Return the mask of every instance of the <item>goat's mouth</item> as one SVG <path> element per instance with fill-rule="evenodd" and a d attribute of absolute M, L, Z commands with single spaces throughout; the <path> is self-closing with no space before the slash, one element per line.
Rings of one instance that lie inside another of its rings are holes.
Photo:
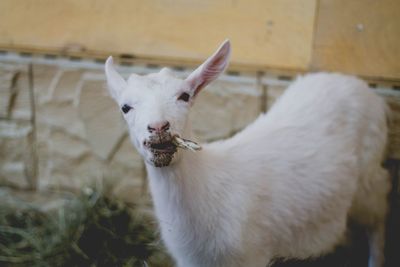
<path fill-rule="evenodd" d="M 168 166 L 171 162 L 173 158 L 175 153 L 177 152 L 177 146 L 173 143 L 171 135 L 156 135 L 154 136 L 150 136 L 149 140 L 145 141 L 145 145 L 152 154 L 151 162 L 157 167 L 161 167 Z"/>
<path fill-rule="evenodd" d="M 167 142 L 155 143 L 150 143 L 149 146 L 151 151 L 155 153 L 159 153 L 159 152 L 163 153 L 172 152 L 176 152 L 176 148 L 175 144 L 171 141 L 165 141 Z"/>

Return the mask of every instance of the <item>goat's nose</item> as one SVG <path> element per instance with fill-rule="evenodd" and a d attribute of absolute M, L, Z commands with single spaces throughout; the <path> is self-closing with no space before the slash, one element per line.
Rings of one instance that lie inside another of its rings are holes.
<path fill-rule="evenodd" d="M 170 126 L 170 123 L 167 121 L 160 121 L 162 122 L 158 122 L 150 124 L 149 124 L 147 128 L 150 133 L 156 132 L 157 133 L 165 132 L 165 131 L 169 130 Z"/>

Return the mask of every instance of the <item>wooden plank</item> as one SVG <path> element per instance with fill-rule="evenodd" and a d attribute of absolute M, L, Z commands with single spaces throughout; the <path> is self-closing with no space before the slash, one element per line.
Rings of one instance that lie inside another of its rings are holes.
<path fill-rule="evenodd" d="M 389 139 L 388 152 L 390 157 L 392 158 L 399 159 L 400 161 L 400 95 L 396 96 L 386 97 L 386 100 L 390 108 L 390 118 Z"/>
<path fill-rule="evenodd" d="M 364 76 L 400 80 L 400 21 L 399 17 L 400 5 L 400 0 L 354 0 L 350 1 L 346 0 L 320 0 L 318 10 L 312 65 L 312 69 L 337 71 Z"/>
<path fill-rule="evenodd" d="M 154 0 L 150 1 L 130 0 L 109 1 L 105 0 L 1 0 L 0 5 L 0 48 L 9 47 L 31 48 L 54 51 L 70 50 L 89 51 L 93 53 L 132 54 L 141 57 L 153 57 L 183 60 L 202 60 L 207 56 L 226 38 L 231 39 L 233 46 L 233 62 L 239 64 L 303 70 L 310 65 L 314 22 L 316 7 L 316 0 L 293 1 L 289 0 L 222 0 L 218 1 L 208 0 Z"/>

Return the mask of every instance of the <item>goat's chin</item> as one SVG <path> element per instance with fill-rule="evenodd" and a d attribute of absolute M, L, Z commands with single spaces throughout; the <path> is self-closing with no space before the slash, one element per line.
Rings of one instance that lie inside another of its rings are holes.
<path fill-rule="evenodd" d="M 169 154 L 163 154 L 161 155 L 153 156 L 151 159 L 152 164 L 156 167 L 165 167 L 170 165 L 173 159 L 173 155 Z"/>
<path fill-rule="evenodd" d="M 146 158 L 146 162 L 151 165 L 158 168 L 170 166 L 174 164 L 178 161 L 179 156 L 177 155 L 179 154 L 178 152 L 172 153 L 164 153 L 158 154 L 152 153 L 150 152 Z"/>

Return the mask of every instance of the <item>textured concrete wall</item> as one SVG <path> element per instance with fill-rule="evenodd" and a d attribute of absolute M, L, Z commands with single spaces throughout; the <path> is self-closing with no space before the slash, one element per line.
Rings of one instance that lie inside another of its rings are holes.
<path fill-rule="evenodd" d="M 108 96 L 102 64 L 82 61 L 78 62 L 59 59 L 51 60 L 33 60 L 33 85 L 35 100 L 34 110 L 36 115 L 36 138 L 31 123 L 32 114 L 29 91 L 28 60 L 16 60 L 7 58 L 0 61 L 0 184 L 26 188 L 35 183 L 35 177 L 33 155 L 37 154 L 38 164 L 37 179 L 39 188 L 62 188 L 81 189 L 87 187 L 95 187 L 106 191 L 127 201 L 136 201 L 139 197 L 147 195 L 147 185 L 144 165 L 141 158 L 130 143 L 124 121 L 114 101 Z M 229 137 L 253 121 L 262 111 L 267 109 L 279 97 L 290 82 L 285 77 L 280 79 L 276 76 L 262 74 L 241 76 L 224 76 L 201 93 L 192 111 L 193 126 L 195 133 L 201 141 L 209 141 Z M 156 69 L 136 66 L 119 67 L 119 71 L 125 76 L 132 72 L 143 73 L 157 71 Z M 180 71 L 181 76 L 187 75 L 188 71 Z"/>

